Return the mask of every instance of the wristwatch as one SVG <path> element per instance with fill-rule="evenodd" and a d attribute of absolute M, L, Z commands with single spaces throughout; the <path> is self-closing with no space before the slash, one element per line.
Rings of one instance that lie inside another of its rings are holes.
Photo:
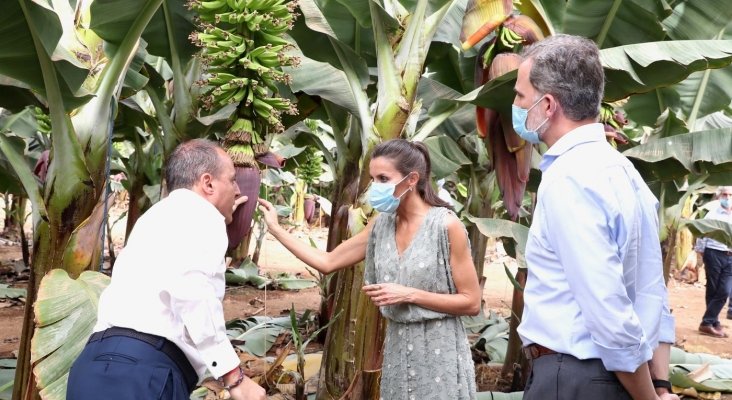
<path fill-rule="evenodd" d="M 665 388 L 669 393 L 673 393 L 672 390 L 672 385 L 669 380 L 653 379 L 652 382 L 654 388 Z"/>

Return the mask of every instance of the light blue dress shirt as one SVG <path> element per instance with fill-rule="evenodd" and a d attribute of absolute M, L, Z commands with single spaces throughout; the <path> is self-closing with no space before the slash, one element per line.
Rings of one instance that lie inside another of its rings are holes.
<path fill-rule="evenodd" d="M 702 252 L 707 248 L 722 251 L 731 251 L 732 249 L 723 243 L 711 238 L 702 238 L 697 240 L 695 251 Z M 717 220 L 729 223 L 732 223 L 732 212 L 731 212 L 720 206 L 710 211 L 705 215 L 704 219 Z"/>
<path fill-rule="evenodd" d="M 600 358 L 608 371 L 633 372 L 643 363 L 651 359 L 653 351 L 660 342 L 674 343 L 674 320 L 669 311 L 667 292 L 663 277 L 657 210 L 658 202 L 631 163 L 606 142 L 602 124 L 588 124 L 567 133 L 544 154 L 540 167 L 543 173 L 526 248 L 528 276 L 524 292 L 525 304 L 522 321 L 518 330 L 524 345 L 536 343 L 561 353 L 569 354 L 580 359 Z"/>

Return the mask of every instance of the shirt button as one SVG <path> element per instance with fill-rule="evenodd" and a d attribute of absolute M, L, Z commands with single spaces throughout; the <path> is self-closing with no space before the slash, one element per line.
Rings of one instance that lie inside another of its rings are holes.
<path fill-rule="evenodd" d="M 213 361 L 212 364 L 213 367 L 216 367 L 217 366 L 217 362 L 215 361 Z"/>

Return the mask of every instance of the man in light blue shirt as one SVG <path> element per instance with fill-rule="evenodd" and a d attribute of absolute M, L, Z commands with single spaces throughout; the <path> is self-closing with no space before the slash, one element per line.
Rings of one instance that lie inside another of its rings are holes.
<path fill-rule="evenodd" d="M 696 251 L 703 253 L 703 257 L 707 278 L 705 298 L 706 308 L 698 331 L 702 334 L 718 338 L 725 338 L 729 337 L 724 331 L 719 320 L 719 315 L 732 291 L 732 249 L 723 243 L 710 238 L 703 238 L 697 242 Z M 719 205 L 706 214 L 705 219 L 712 219 L 732 223 L 732 187 L 724 186 L 717 189 L 716 197 L 719 201 Z M 727 318 L 732 319 L 732 315 L 728 309 Z"/>
<path fill-rule="evenodd" d="M 542 177 L 526 249 L 528 276 L 524 294 L 525 304 L 522 321 L 518 330 L 533 368 L 524 395 L 525 400 L 600 399 L 676 399 L 667 380 L 670 343 L 674 343 L 674 322 L 668 307 L 667 291 L 663 277 L 657 213 L 658 202 L 631 163 L 606 142 L 603 126 L 597 122 L 604 85 L 604 75 L 596 45 L 588 39 L 566 35 L 554 35 L 524 50 L 515 88 L 516 94 L 513 107 L 513 122 L 516 132 L 530 142 L 543 141 L 549 148 L 541 161 Z"/>

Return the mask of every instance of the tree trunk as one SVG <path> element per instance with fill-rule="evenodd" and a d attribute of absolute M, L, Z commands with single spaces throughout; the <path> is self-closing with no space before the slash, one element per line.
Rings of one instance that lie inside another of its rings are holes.
<path fill-rule="evenodd" d="M 383 355 L 382 351 L 386 324 L 377 307 L 359 290 L 363 285 L 364 264 L 360 263 L 353 267 L 342 270 L 331 279 L 326 299 L 321 305 L 321 324 L 327 323 L 334 312 L 341 312 L 327 331 L 317 396 L 318 400 L 353 399 L 379 399 L 380 393 L 379 385 Z M 328 247 L 329 251 L 351 236 L 353 230 L 349 223 L 354 213 L 360 213 L 360 210 L 352 211 L 352 207 L 358 207 L 357 202 L 360 189 L 360 172 L 357 163 L 345 163 L 334 194 L 331 223 L 328 236 Z"/>
<path fill-rule="evenodd" d="M 135 179 L 128 192 L 128 207 L 125 236 L 125 243 L 134 225 L 143 213 L 143 204 L 146 198 L 143 189 L 143 183 L 141 179 Z"/>
<path fill-rule="evenodd" d="M 491 193 L 493 189 L 491 174 L 485 173 L 478 174 L 472 173 L 470 181 L 470 193 L 467 205 L 469 214 L 481 218 L 489 218 L 493 217 L 493 211 L 491 199 Z M 472 255 L 475 269 L 479 279 L 483 278 L 483 273 L 488 242 L 488 238 L 480 232 L 476 224 L 467 228 L 472 251 Z"/>
<path fill-rule="evenodd" d="M 502 377 L 507 377 L 509 373 L 514 373 L 513 385 L 512 390 L 522 390 L 525 385 L 528 374 L 528 361 L 523 353 L 521 341 L 517 332 L 517 328 L 521 321 L 524 304 L 523 289 L 526 283 L 527 271 L 525 268 L 519 268 L 515 276 L 516 280 L 521 287 L 521 289 L 514 287 L 512 301 L 510 322 L 509 325 L 509 339 L 506 356 L 502 372 Z M 520 372 L 520 377 L 515 375 Z"/>
<path fill-rule="evenodd" d="M 54 264 L 49 262 L 52 258 L 50 240 L 41 240 L 41 238 L 50 236 L 48 222 L 40 221 L 34 231 L 34 237 L 33 256 L 31 262 L 31 270 L 28 283 L 22 331 L 16 371 L 12 396 L 12 400 L 39 400 L 40 396 L 36 387 L 31 367 L 31 340 L 35 328 L 33 307 L 41 280 Z"/>

